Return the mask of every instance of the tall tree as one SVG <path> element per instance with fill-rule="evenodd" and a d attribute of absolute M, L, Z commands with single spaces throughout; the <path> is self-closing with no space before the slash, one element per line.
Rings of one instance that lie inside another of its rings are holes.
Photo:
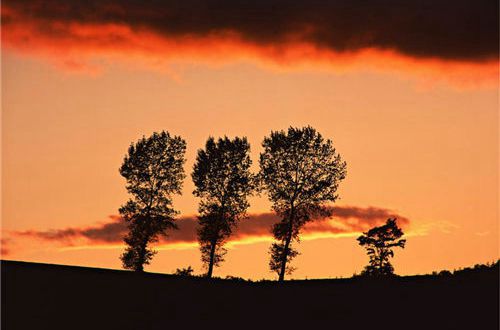
<path fill-rule="evenodd" d="M 156 252 L 149 248 L 149 244 L 157 241 L 160 235 L 166 235 L 168 230 L 177 228 L 174 217 L 179 213 L 172 206 L 172 195 L 181 193 L 182 183 L 185 176 L 183 167 L 185 160 L 184 156 L 186 147 L 185 141 L 179 136 L 172 136 L 167 132 L 163 131 L 159 133 L 154 133 L 148 138 L 144 137 L 130 146 L 122 164 L 119 170 L 121 175 L 126 179 L 126 189 L 132 197 L 118 210 L 127 224 L 129 232 L 124 239 L 127 247 L 121 258 L 124 268 L 143 272 L 144 265 L 149 263 Z"/>
<path fill-rule="evenodd" d="M 366 248 L 369 259 L 369 265 L 366 266 L 361 275 L 378 276 L 393 275 L 394 269 L 388 258 L 394 257 L 393 247 L 399 247 L 404 248 L 406 243 L 406 239 L 400 239 L 404 234 L 401 228 L 397 227 L 396 218 L 392 218 L 387 220 L 386 224 L 373 228 L 366 232 L 357 239 L 360 245 Z"/>
<path fill-rule="evenodd" d="M 193 171 L 192 178 L 196 188 L 193 192 L 195 196 L 200 197 L 199 210 L 199 225 L 198 236 L 202 258 L 208 270 L 207 277 L 212 276 L 214 266 L 219 266 L 223 260 L 226 252 L 224 245 L 239 220 L 245 217 L 249 204 L 247 198 L 252 192 L 254 188 L 254 180 L 250 171 L 251 161 L 249 154 L 250 146 L 246 138 L 237 137 L 232 140 L 226 137 L 220 138 L 216 141 L 211 136 L 206 143 L 205 149 L 199 149 Z"/>
<path fill-rule="evenodd" d="M 296 128 L 290 127 L 287 132 L 283 131 L 271 132 L 270 136 L 265 138 L 262 144 L 264 150 L 260 155 L 260 168 L 259 177 L 263 188 L 267 193 L 273 209 L 278 214 L 282 220 L 273 226 L 272 232 L 277 242 L 272 245 L 270 250 L 271 260 L 269 264 L 272 271 L 276 271 L 279 276 L 279 280 L 283 282 L 285 274 L 290 274 L 293 270 L 288 263 L 299 253 L 291 247 L 292 241 L 299 241 L 300 230 L 304 224 L 311 220 L 316 216 L 330 216 L 329 208 L 325 207 L 327 202 L 333 202 L 339 197 L 336 193 L 340 181 L 344 179 L 346 174 L 346 164 L 337 153 L 331 140 L 326 140 L 313 128 L 309 126 L 302 128 Z"/>

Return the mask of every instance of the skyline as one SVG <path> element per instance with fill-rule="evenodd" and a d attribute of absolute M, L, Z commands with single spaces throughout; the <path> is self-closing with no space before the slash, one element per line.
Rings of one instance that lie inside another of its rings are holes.
<path fill-rule="evenodd" d="M 481 1 L 474 5 L 441 1 L 438 6 L 451 5 L 450 22 L 438 22 L 432 14 L 422 23 L 428 28 L 442 24 L 442 33 L 423 33 L 413 18 L 402 25 L 401 35 L 422 38 L 414 44 L 374 23 L 356 28 L 344 21 L 345 38 L 340 40 L 319 32 L 332 26 L 320 25 L 295 35 L 314 20 L 300 20 L 294 10 L 290 25 L 284 23 L 269 40 L 262 37 L 251 18 L 230 19 L 223 15 L 217 20 L 197 9 L 198 21 L 209 32 L 190 26 L 191 20 L 172 21 L 180 26 L 177 34 L 154 19 L 153 2 L 147 2 L 141 12 L 138 2 L 128 0 L 129 10 L 110 0 L 105 9 L 92 0 L 88 8 L 61 7 L 59 1 L 50 1 L 42 8 L 39 1 L 3 2 L 2 11 L 2 236 L 8 259 L 120 268 L 119 256 L 123 248 L 116 240 L 90 240 L 78 233 L 114 225 L 119 206 L 127 200 L 124 182 L 117 171 L 129 145 L 144 135 L 163 130 L 187 139 L 186 177 L 182 196 L 173 199 L 182 219 L 192 226 L 198 202 L 192 195 L 193 187 L 190 176 L 196 152 L 210 136 L 247 136 L 251 146 L 252 170 L 256 172 L 262 139 L 273 130 L 311 125 L 332 141 L 347 163 L 347 178 L 340 184 L 337 211 L 356 209 L 366 217 L 337 216 L 337 222 L 365 219 L 370 210 L 384 214 L 375 220 L 384 223 L 386 214 L 407 220 L 408 247 L 398 252 L 393 262 L 397 274 L 414 274 L 496 260 L 498 256 L 498 17 L 490 10 L 495 1 Z M 360 229 L 337 233 L 322 229 L 305 234 L 295 265 L 299 268 L 292 278 L 348 276 L 360 271 L 367 261 L 363 250 L 355 243 Z M 226 263 L 214 271 L 216 276 L 274 277 L 267 269 L 269 238 L 263 231 L 257 235 L 240 238 L 230 246 Z M 163 242 L 147 271 L 170 272 L 190 264 L 200 273 L 199 250 L 192 240 L 173 247 Z M 265 197 L 252 198 L 249 212 L 254 218 L 269 216 L 270 206 Z M 76 236 L 60 240 L 40 238 L 45 233 L 58 233 L 71 228 Z M 169 10 L 182 10 L 167 2 L 155 12 L 160 16 Z M 352 7 L 356 13 L 373 12 L 373 8 Z M 413 9 L 415 2 L 408 8 L 395 7 L 395 13 Z M 306 18 L 319 15 L 312 5 Z M 256 12 L 266 9 L 257 1 Z M 338 44 L 354 46 L 342 49 Z"/>

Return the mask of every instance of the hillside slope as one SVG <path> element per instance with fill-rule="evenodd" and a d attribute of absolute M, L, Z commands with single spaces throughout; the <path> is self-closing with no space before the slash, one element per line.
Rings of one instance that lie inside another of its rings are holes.
<path fill-rule="evenodd" d="M 181 325 L 188 329 L 200 326 L 207 328 L 239 328 L 244 325 L 260 324 L 259 328 L 268 329 L 273 324 L 279 324 L 281 328 L 293 328 L 303 322 L 308 322 L 310 329 L 322 328 L 349 329 L 498 329 L 498 268 L 448 276 L 423 276 L 403 277 L 381 281 L 358 279 L 290 281 L 282 284 L 274 282 L 249 282 L 230 280 L 210 280 L 149 273 L 139 274 L 123 271 L 9 261 L 2 261 L 2 329 L 167 329 Z"/>

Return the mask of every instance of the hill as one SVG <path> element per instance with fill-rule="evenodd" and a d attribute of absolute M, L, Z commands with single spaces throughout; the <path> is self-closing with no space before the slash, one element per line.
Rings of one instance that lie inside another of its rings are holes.
<path fill-rule="evenodd" d="M 241 328 L 256 324 L 265 330 L 275 324 L 280 328 L 295 328 L 306 321 L 309 329 L 324 328 L 347 329 L 498 329 L 498 266 L 473 269 L 452 274 L 398 277 L 384 280 L 370 280 L 364 278 L 288 281 L 282 284 L 270 281 L 256 282 L 199 278 L 149 273 L 141 274 L 125 271 L 10 261 L 2 261 L 2 329 L 167 329 L 181 326 L 188 329 L 197 327 L 212 328 Z"/>

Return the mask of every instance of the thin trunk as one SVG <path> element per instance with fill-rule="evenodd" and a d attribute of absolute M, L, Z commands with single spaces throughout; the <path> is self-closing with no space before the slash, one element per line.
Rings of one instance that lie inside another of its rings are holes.
<path fill-rule="evenodd" d="M 216 247 L 216 242 L 212 241 L 211 243 L 210 258 L 208 270 L 207 275 L 208 279 L 212 277 L 214 262 Z"/>
<path fill-rule="evenodd" d="M 138 259 L 136 267 L 136 271 L 141 272 L 145 271 L 144 270 L 144 265 L 146 260 L 145 254 L 146 256 L 147 241 L 143 241 L 140 246 Z"/>
<path fill-rule="evenodd" d="M 211 243 L 210 258 L 208 270 L 207 275 L 208 278 L 211 278 L 212 276 L 214 264 L 215 255 L 217 243 L 217 239 L 213 239 Z M 224 210 L 225 204 L 223 200 L 221 203 L 220 217 L 221 221 L 224 221 Z M 217 224 L 217 237 L 219 233 L 219 227 Z"/>
<path fill-rule="evenodd" d="M 280 272 L 279 275 L 279 280 L 280 282 L 284 281 L 284 278 L 286 270 L 287 257 L 289 252 L 289 247 L 291 240 L 291 231 L 292 233 L 291 229 L 288 234 L 286 239 L 284 251 L 283 250 L 283 255 Z"/>
<path fill-rule="evenodd" d="M 284 277 L 286 272 L 286 267 L 287 259 L 289 252 L 290 245 L 292 237 L 293 227 L 294 212 L 294 208 L 293 203 L 291 209 L 290 213 L 289 226 L 284 248 L 279 276 L 279 280 L 280 282 L 284 281 Z"/>
<path fill-rule="evenodd" d="M 379 273 L 382 274 L 383 266 L 386 253 L 384 250 L 381 250 L 379 254 L 379 259 L 380 257 L 379 264 Z"/>
<path fill-rule="evenodd" d="M 146 261 L 146 256 L 147 246 L 149 239 L 149 229 L 148 231 L 145 227 L 146 232 L 145 236 L 147 237 L 143 239 L 141 243 L 140 243 L 138 260 L 137 262 L 136 271 L 141 272 L 145 271 L 144 270 L 144 265 Z M 148 219 L 148 223 L 144 224 L 149 227 L 151 208 L 153 198 L 151 195 L 150 203 L 146 208 L 146 219 Z"/>
<path fill-rule="evenodd" d="M 298 175 L 299 175 L 298 171 L 299 163 L 297 165 L 295 172 L 295 187 L 292 199 L 291 200 L 291 204 L 289 222 L 289 226 L 282 257 L 281 267 L 279 275 L 279 282 L 283 282 L 286 271 L 287 258 L 289 253 L 293 230 L 294 211 L 295 211 L 294 207 L 295 198 L 297 197 L 298 179 Z"/>

